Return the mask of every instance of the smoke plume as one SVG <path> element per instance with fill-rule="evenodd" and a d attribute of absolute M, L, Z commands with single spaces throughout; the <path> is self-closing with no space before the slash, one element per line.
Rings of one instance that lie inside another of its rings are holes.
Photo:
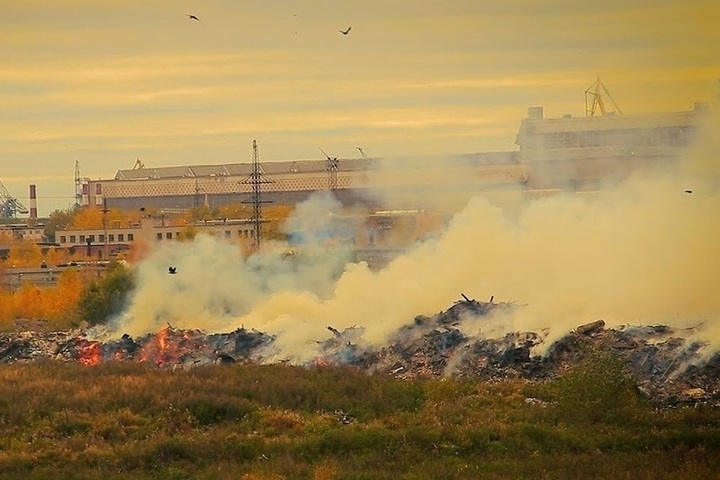
<path fill-rule="evenodd" d="M 624 324 L 664 324 L 678 327 L 703 325 L 695 331 L 715 349 L 720 343 L 720 297 L 715 290 L 720 283 L 720 202 L 717 128 L 717 117 L 698 133 L 699 143 L 688 150 L 686 159 L 670 167 L 634 175 L 613 188 L 586 197 L 570 193 L 526 200 L 513 214 L 479 194 L 452 218 L 443 234 L 413 246 L 381 270 L 373 271 L 364 263 L 351 263 L 347 248 L 328 243 L 335 225 L 330 219 L 340 207 L 331 195 L 317 196 L 298 206 L 286 225 L 288 235 L 308 241 L 296 254 L 284 255 L 288 245 L 273 245 L 244 259 L 236 246 L 208 237 L 198 236 L 193 242 L 164 244 L 137 267 L 139 283 L 127 311 L 119 319 L 118 331 L 134 335 L 156 330 L 169 322 L 175 326 L 225 332 L 242 326 L 277 335 L 274 345 L 276 357 L 300 362 L 313 357 L 318 343 L 332 335 L 326 328 L 364 327 L 363 341 L 374 347 L 388 344 L 400 327 L 412 323 L 417 314 L 431 315 L 446 309 L 464 293 L 481 301 L 494 295 L 495 300 L 518 303 L 512 314 L 462 324 L 463 331 L 470 335 L 523 331 L 548 332 L 545 346 L 580 324 L 603 318 L 608 326 Z M 166 274 L 169 264 L 178 267 L 176 276 Z"/>

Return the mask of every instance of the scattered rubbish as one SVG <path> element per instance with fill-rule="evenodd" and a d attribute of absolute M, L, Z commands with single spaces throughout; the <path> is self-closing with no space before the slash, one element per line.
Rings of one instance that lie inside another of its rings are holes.
<path fill-rule="evenodd" d="M 544 355 L 534 354 L 535 349 L 545 341 L 547 332 L 509 332 L 497 338 L 485 337 L 481 331 L 471 337 L 459 327 L 467 320 L 483 321 L 483 317 L 517 308 L 513 304 L 497 302 L 491 296 L 488 302 L 480 302 L 461 294 L 462 300 L 456 302 L 448 309 L 431 316 L 419 315 L 397 331 L 393 339 L 382 348 L 372 349 L 363 342 L 364 327 L 355 326 L 343 329 L 327 326 L 331 336 L 317 343 L 317 357 L 307 360 L 307 365 L 329 366 L 342 365 L 358 367 L 370 373 L 393 376 L 400 379 L 451 378 L 493 381 L 512 379 L 542 381 L 554 378 L 581 361 L 592 351 L 612 352 L 624 361 L 628 372 L 636 378 L 639 389 L 656 402 L 667 406 L 704 403 L 720 406 L 720 354 L 708 355 L 703 344 L 683 336 L 693 329 L 675 329 L 662 325 L 608 327 L 603 319 L 581 324 L 544 349 Z M 134 338 L 126 334 L 119 338 L 107 339 L 107 332 L 98 326 L 64 332 L 26 331 L 0 334 L 0 364 L 53 360 L 93 365 L 110 362 L 142 362 L 161 368 L 184 369 L 205 365 L 283 362 L 270 354 L 275 336 L 243 327 L 228 333 L 208 333 L 195 329 L 179 329 L 169 324 L 157 332 Z M 352 422 L 352 418 L 344 414 L 342 421 Z M 527 404 L 539 404 L 533 399 L 525 399 Z"/>

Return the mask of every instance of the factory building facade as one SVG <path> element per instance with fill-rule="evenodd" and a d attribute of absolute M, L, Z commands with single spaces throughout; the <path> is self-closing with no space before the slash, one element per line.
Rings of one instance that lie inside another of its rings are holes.
<path fill-rule="evenodd" d="M 527 118 L 522 120 L 516 139 L 518 150 L 513 151 L 402 158 L 359 158 L 336 159 L 337 170 L 331 173 L 328 162 L 321 160 L 300 160 L 262 163 L 264 181 L 262 187 L 263 200 L 277 204 L 292 205 L 304 200 L 315 191 L 332 189 L 336 198 L 346 205 L 362 203 L 378 208 L 423 208 L 422 201 L 428 197 L 466 199 L 478 193 L 518 189 L 532 191 L 545 189 L 590 190 L 600 188 L 604 181 L 619 181 L 634 171 L 677 160 L 690 141 L 707 107 L 697 103 L 691 111 L 636 115 L 605 114 L 600 116 L 545 118 L 542 107 L 529 107 Z M 214 207 L 251 202 L 252 190 L 251 176 L 253 165 L 249 162 L 214 165 L 199 165 L 119 170 L 113 179 L 86 180 L 82 188 L 82 205 L 133 210 L 146 208 L 184 210 L 204 205 Z"/>
<path fill-rule="evenodd" d="M 99 229 L 78 229 L 68 228 L 57 231 L 55 235 L 56 245 L 73 253 L 83 253 L 87 256 L 103 259 L 114 257 L 123 251 L 129 250 L 133 244 L 161 241 L 179 240 L 197 233 L 207 234 L 228 240 L 249 241 L 254 237 L 253 223 L 251 219 L 215 220 L 184 225 L 176 225 L 166 224 L 163 220 L 152 218 L 144 218 L 137 222 L 126 225 L 115 225 L 109 228 Z"/>
<path fill-rule="evenodd" d="M 613 183 L 624 179 L 632 172 L 651 168 L 677 160 L 692 141 L 697 129 L 708 109 L 705 104 L 696 104 L 692 111 L 633 115 L 608 114 L 600 116 L 545 118 L 542 107 L 530 107 L 527 118 L 522 120 L 516 141 L 519 147 L 519 161 L 528 168 L 527 186 L 534 189 L 551 188 L 590 189 L 601 188 L 605 182 Z"/>
<path fill-rule="evenodd" d="M 345 205 L 362 204 L 379 206 L 388 202 L 388 196 L 407 198 L 458 193 L 458 187 L 471 193 L 481 188 L 502 188 L 524 181 L 524 167 L 518 163 L 516 152 L 493 153 L 388 159 L 337 159 L 338 167 L 331 180 L 326 161 L 309 160 L 270 162 L 262 164 L 264 180 L 262 187 L 263 200 L 282 205 L 292 205 L 307 199 L 313 192 L 332 189 L 336 198 Z M 220 164 L 119 170 L 112 180 L 87 180 L 83 186 L 82 205 L 133 210 L 147 208 L 176 210 L 185 210 L 205 205 L 212 207 L 249 203 L 252 193 L 252 184 L 249 180 L 253 165 L 249 163 Z"/>

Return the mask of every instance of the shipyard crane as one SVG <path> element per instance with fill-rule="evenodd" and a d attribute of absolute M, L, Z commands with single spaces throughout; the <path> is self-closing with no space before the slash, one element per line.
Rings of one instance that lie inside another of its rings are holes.
<path fill-rule="evenodd" d="M 617 104 L 599 77 L 585 92 L 585 100 L 586 116 L 594 116 L 599 111 L 602 116 L 616 114 L 622 115 L 622 112 Z M 608 98 L 614 107 L 615 111 L 607 111 L 604 99 L 604 96 Z"/>
<path fill-rule="evenodd" d="M 0 218 L 15 218 L 19 214 L 28 214 L 29 210 L 15 198 L 10 195 L 4 184 L 0 180 Z"/>

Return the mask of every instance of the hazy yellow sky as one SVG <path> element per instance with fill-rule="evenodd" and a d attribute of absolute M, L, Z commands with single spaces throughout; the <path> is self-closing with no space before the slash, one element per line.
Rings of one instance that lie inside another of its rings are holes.
<path fill-rule="evenodd" d="M 28 184 L 37 183 L 40 214 L 72 204 L 74 163 L 79 160 L 83 177 L 108 178 L 140 157 L 147 167 L 251 161 L 251 139 L 258 139 L 262 161 L 323 158 L 318 147 L 339 158 L 356 157 L 360 145 L 369 156 L 389 156 L 513 150 L 518 124 L 530 105 L 545 105 L 546 116 L 584 115 L 584 92 L 599 75 L 625 113 L 690 110 L 694 101 L 712 102 L 717 98 L 720 75 L 720 3 L 716 0 L 552 0 L 548 1 L 410 0 L 243 0 L 122 0 L 0 0 L 0 180 L 27 206 Z M 352 25 L 348 36 L 338 31 Z M 185 14 L 197 14 L 199 23 Z"/>

